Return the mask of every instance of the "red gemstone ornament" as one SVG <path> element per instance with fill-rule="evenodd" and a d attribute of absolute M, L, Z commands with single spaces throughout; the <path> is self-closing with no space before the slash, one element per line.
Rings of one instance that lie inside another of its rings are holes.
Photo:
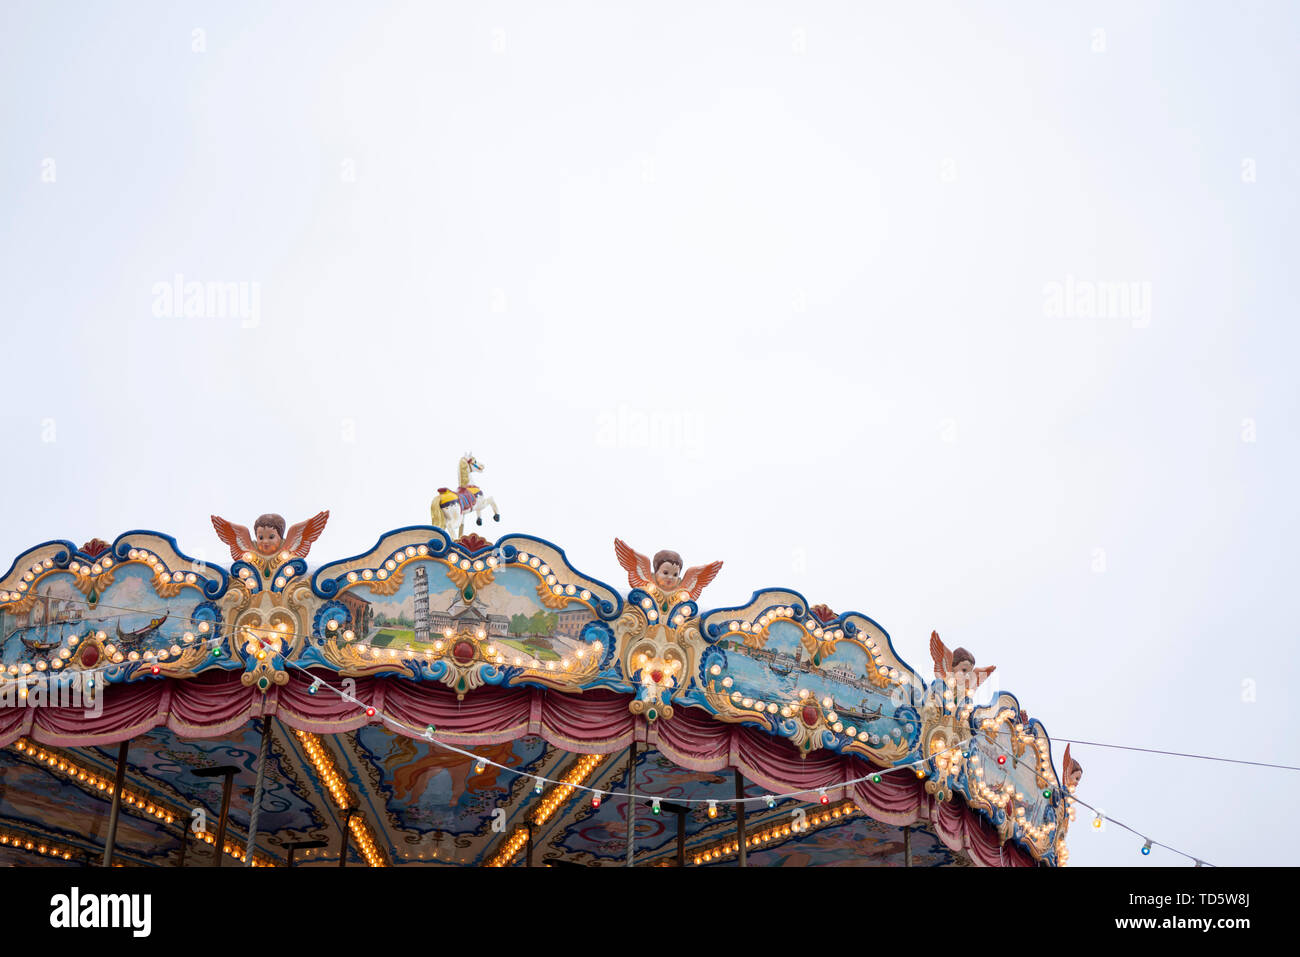
<path fill-rule="evenodd" d="M 94 666 L 98 661 L 100 657 L 99 649 L 94 644 L 88 644 L 82 647 L 80 656 L 81 664 L 85 667 L 89 668 Z"/>
<path fill-rule="evenodd" d="M 805 724 L 812 727 L 817 721 L 818 717 L 818 710 L 812 705 L 805 705 L 802 711 L 802 717 Z"/>
<path fill-rule="evenodd" d="M 474 655 L 474 647 L 470 642 L 461 640 L 455 644 L 452 651 L 454 657 L 458 662 L 465 663 L 473 659 Z"/>

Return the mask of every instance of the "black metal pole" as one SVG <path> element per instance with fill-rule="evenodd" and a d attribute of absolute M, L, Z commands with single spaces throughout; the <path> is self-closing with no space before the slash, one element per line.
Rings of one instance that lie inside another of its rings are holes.
<path fill-rule="evenodd" d="M 215 842 L 215 866 L 220 867 L 224 850 L 224 842 L 229 810 L 229 805 L 234 775 L 240 771 L 239 767 L 232 765 L 223 765 L 195 769 L 192 773 L 198 777 L 213 777 L 224 776 L 222 803 L 219 820 L 217 836 Z"/>
<path fill-rule="evenodd" d="M 215 843 L 215 867 L 221 867 L 224 853 L 224 841 L 228 819 L 229 807 L 233 782 L 233 772 L 227 772 L 224 776 L 222 801 L 218 827 Z"/>
<path fill-rule="evenodd" d="M 526 867 L 533 868 L 533 854 L 534 850 L 533 829 L 533 823 L 527 820 L 526 824 L 528 837 L 527 840 L 527 846 Z"/>
<path fill-rule="evenodd" d="M 112 858 L 115 846 L 116 831 L 120 815 L 121 798 L 127 758 L 129 747 L 129 739 L 120 743 L 118 760 L 115 775 L 113 796 L 105 848 L 102 862 L 104 867 L 111 867 Z"/>
<path fill-rule="evenodd" d="M 350 820 L 354 814 L 359 813 L 357 809 L 349 808 L 344 811 L 342 845 L 339 866 L 344 867 L 346 866 L 349 849 L 350 825 Z"/>
<path fill-rule="evenodd" d="M 739 856 L 739 867 L 747 867 L 747 862 L 746 812 L 744 803 L 740 800 L 744 797 L 744 780 L 739 770 L 735 770 L 735 792 L 737 800 L 736 806 Z"/>
<path fill-rule="evenodd" d="M 183 826 L 182 831 L 182 842 L 177 867 L 183 867 L 186 855 L 190 830 L 188 819 Z"/>
<path fill-rule="evenodd" d="M 676 829 L 677 863 L 678 867 L 685 867 L 686 860 L 685 856 L 686 836 L 685 820 L 687 809 L 683 808 L 676 812 Z"/>
<path fill-rule="evenodd" d="M 628 794 L 626 826 L 626 840 L 627 846 L 626 867 L 634 867 L 634 829 L 635 803 L 635 773 L 637 758 L 637 745 L 634 739 L 629 749 L 628 782 Z"/>
<path fill-rule="evenodd" d="M 904 867 L 912 867 L 911 842 L 910 838 L 911 830 L 910 825 L 903 828 L 904 846 Z"/>

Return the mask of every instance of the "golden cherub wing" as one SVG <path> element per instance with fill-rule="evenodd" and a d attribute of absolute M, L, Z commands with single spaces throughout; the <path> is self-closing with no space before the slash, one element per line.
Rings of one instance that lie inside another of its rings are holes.
<path fill-rule="evenodd" d="M 326 510 L 318 513 L 310 519 L 294 525 L 289 528 L 285 538 L 284 549 L 290 552 L 294 556 L 300 558 L 306 557 L 312 544 L 317 540 L 324 529 L 330 513 Z"/>
<path fill-rule="evenodd" d="M 976 679 L 975 687 L 977 688 L 996 670 L 996 666 L 987 666 L 983 667 L 978 667 L 973 669 Z"/>
<path fill-rule="evenodd" d="M 254 550 L 252 538 L 248 528 L 228 521 L 218 516 L 212 515 L 211 520 L 218 536 L 231 550 L 232 558 L 236 561 L 243 560 L 245 554 Z"/>
<path fill-rule="evenodd" d="M 1071 758 L 1070 751 L 1070 746 L 1067 742 L 1063 757 L 1062 765 L 1061 784 L 1067 783 L 1070 775 Z"/>
<path fill-rule="evenodd" d="M 688 591 L 692 601 L 697 600 L 703 589 L 717 576 L 723 565 L 723 561 L 716 561 L 708 565 L 693 567 L 686 571 L 678 588 Z"/>
<path fill-rule="evenodd" d="M 651 583 L 653 575 L 649 558 L 637 552 L 620 539 L 616 538 L 614 542 L 617 559 L 627 574 L 630 587 L 635 588 L 641 588 Z"/>
<path fill-rule="evenodd" d="M 934 664 L 936 676 L 940 677 L 952 673 L 952 653 L 942 641 L 936 631 L 932 631 L 930 642 L 930 650 Z"/>

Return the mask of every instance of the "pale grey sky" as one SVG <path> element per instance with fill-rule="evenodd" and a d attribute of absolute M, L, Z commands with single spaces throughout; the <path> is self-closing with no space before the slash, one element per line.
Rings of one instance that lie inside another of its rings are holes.
<path fill-rule="evenodd" d="M 581 570 L 621 585 L 611 538 L 726 564 L 704 605 L 738 604 L 756 587 L 782 585 L 878 620 L 914 667 L 928 672 L 928 633 L 969 648 L 1057 739 L 1068 737 L 1300 765 L 1292 671 L 1297 626 L 1283 605 L 1296 580 L 1297 135 L 1300 13 L 1289 3 L 891 4 L 490 4 L 6 3 L 0 9 L 0 274 L 5 294 L 3 560 L 46 538 L 90 539 L 145 526 L 175 535 L 185 552 L 220 560 L 210 512 L 244 523 L 271 509 L 296 522 L 326 506 L 333 514 L 312 561 L 356 554 L 391 527 L 427 521 L 429 499 L 467 449 L 488 465 L 480 483 L 502 506 L 500 527 L 557 541 Z M 1074 747 L 1086 770 L 1079 796 L 1158 839 L 1220 864 L 1291 863 L 1300 839 L 1279 823 L 1295 806 L 1295 773 Z M 1070 839 L 1072 865 L 1185 863 L 1116 829 L 1094 834 L 1083 814 Z M 159 295 L 178 273 L 186 283 L 245 283 L 258 294 L 242 317 L 191 316 Z"/>

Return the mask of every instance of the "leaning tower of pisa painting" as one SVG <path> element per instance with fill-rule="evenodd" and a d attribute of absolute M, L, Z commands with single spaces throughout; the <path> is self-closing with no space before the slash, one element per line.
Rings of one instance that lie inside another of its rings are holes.
<path fill-rule="evenodd" d="M 423 565 L 419 565 L 415 571 L 414 588 L 414 625 L 415 641 L 428 641 L 430 634 L 430 623 L 427 568 Z"/>

